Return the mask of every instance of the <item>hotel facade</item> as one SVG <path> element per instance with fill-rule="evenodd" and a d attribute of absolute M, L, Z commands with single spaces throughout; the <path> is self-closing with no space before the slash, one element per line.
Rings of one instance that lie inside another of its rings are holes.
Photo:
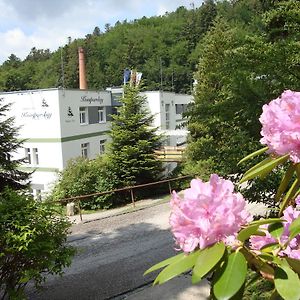
<path fill-rule="evenodd" d="M 45 89 L 0 93 L 0 97 L 5 104 L 11 103 L 11 107 L 6 117 L 15 117 L 15 127 L 19 127 L 19 134 L 18 138 L 24 141 L 17 153 L 13 153 L 14 158 L 26 158 L 25 163 L 21 166 L 22 170 L 34 171 L 31 177 L 31 186 L 34 196 L 39 197 L 51 190 L 58 177 L 58 172 L 63 170 L 70 159 L 81 156 L 91 159 L 104 153 L 106 144 L 109 140 L 109 135 L 111 115 L 116 112 L 116 107 L 120 105 L 119 99 L 123 92 L 122 88 L 114 88 L 103 91 L 94 91 L 82 89 L 76 90 L 57 88 Z M 161 134 L 165 137 L 164 144 L 168 146 L 181 146 L 186 142 L 187 132 L 181 125 L 185 121 L 182 116 L 188 104 L 192 102 L 192 96 L 160 91 L 148 91 L 140 94 L 146 97 L 148 111 L 155 116 L 153 126 L 158 128 L 156 133 Z"/>

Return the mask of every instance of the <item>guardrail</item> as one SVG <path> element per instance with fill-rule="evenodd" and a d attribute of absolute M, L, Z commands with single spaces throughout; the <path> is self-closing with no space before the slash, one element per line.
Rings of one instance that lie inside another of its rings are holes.
<path fill-rule="evenodd" d="M 185 175 L 187 176 L 182 176 L 174 178 L 167 179 L 159 181 L 148 183 L 132 186 L 111 190 L 109 191 L 99 192 L 83 195 L 65 198 L 56 201 L 56 202 L 63 203 L 77 202 L 81 221 L 82 221 L 82 212 L 81 208 L 80 201 L 86 200 L 91 197 L 95 196 L 99 196 L 123 191 L 130 191 L 132 204 L 134 208 L 135 207 L 135 203 L 134 190 L 137 189 L 152 186 L 161 184 L 166 183 L 168 183 L 168 188 L 171 195 L 172 191 L 171 182 L 196 176 L 194 175 Z"/>

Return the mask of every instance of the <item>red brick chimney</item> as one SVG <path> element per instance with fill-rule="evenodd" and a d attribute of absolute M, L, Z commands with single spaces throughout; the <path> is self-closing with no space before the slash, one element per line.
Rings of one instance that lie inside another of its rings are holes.
<path fill-rule="evenodd" d="M 85 60 L 84 51 L 82 47 L 80 47 L 78 48 L 79 62 L 79 89 L 86 90 L 87 88 L 86 74 L 85 67 Z"/>

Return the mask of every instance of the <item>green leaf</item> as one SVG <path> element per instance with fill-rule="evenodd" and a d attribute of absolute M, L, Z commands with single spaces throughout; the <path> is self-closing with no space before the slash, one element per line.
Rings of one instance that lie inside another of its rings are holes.
<path fill-rule="evenodd" d="M 287 300 L 299 300 L 300 298 L 300 281 L 297 274 L 290 268 L 286 266 L 276 267 L 275 272 L 274 279 L 275 287 L 280 295 L 282 297 Z"/>
<path fill-rule="evenodd" d="M 266 175 L 266 174 L 270 172 L 277 166 L 283 163 L 288 160 L 289 156 L 290 155 L 284 155 L 270 161 L 268 161 L 262 165 L 256 168 L 250 172 L 244 175 L 240 182 L 241 183 L 242 183 L 249 180 L 254 178 L 262 174 Z"/>
<path fill-rule="evenodd" d="M 263 153 L 268 150 L 268 147 L 264 147 L 264 148 L 258 150 L 248 155 L 239 161 L 237 165 L 239 165 L 244 162 L 250 159 Z"/>
<path fill-rule="evenodd" d="M 297 177 L 288 191 L 283 199 L 282 204 L 280 208 L 279 215 L 282 215 L 283 212 L 286 207 L 291 199 L 294 197 L 297 192 L 300 185 L 300 181 Z"/>
<path fill-rule="evenodd" d="M 254 170 L 261 166 L 262 166 L 269 162 L 273 160 L 274 159 L 270 156 L 266 158 L 262 161 L 251 167 L 250 169 L 245 172 L 244 176 L 248 175 L 250 173 Z"/>
<path fill-rule="evenodd" d="M 261 225 L 268 224 L 279 223 L 286 222 L 286 220 L 279 218 L 271 218 L 269 219 L 263 219 L 254 221 L 248 224 L 251 226 L 254 225 Z"/>
<path fill-rule="evenodd" d="M 159 273 L 154 282 L 154 286 L 156 283 L 161 284 L 189 270 L 194 266 L 197 259 L 200 253 L 200 249 L 188 255 L 186 255 L 181 259 L 169 265 L 163 270 Z"/>
<path fill-rule="evenodd" d="M 268 226 L 268 231 L 271 235 L 272 236 L 277 239 L 279 239 L 281 236 L 284 230 L 284 227 L 282 223 L 273 223 Z"/>
<path fill-rule="evenodd" d="M 296 219 L 290 224 L 289 229 L 290 234 L 289 236 L 289 240 L 291 240 L 297 235 L 300 233 L 300 217 L 299 217 Z"/>
<path fill-rule="evenodd" d="M 205 275 L 211 271 L 220 260 L 223 257 L 225 249 L 225 246 L 223 242 L 215 244 L 212 246 L 204 249 L 200 251 L 200 253 L 196 261 L 192 276 L 192 283 L 194 284 L 200 281 L 203 277 Z"/>
<path fill-rule="evenodd" d="M 272 262 L 273 260 L 274 262 L 274 256 L 270 254 L 266 253 L 260 253 L 258 256 L 264 260 Z"/>
<path fill-rule="evenodd" d="M 263 236 L 267 235 L 263 232 L 258 230 L 259 226 L 260 225 L 251 225 L 253 226 L 249 226 L 241 230 L 238 234 L 237 239 L 241 241 L 242 242 L 246 241 L 250 236 L 255 235 Z"/>
<path fill-rule="evenodd" d="M 213 291 L 215 296 L 218 300 L 225 300 L 229 299 L 237 293 L 240 289 L 244 283 L 246 277 L 247 271 L 247 263 L 245 258 L 242 253 L 236 252 L 229 255 L 228 260 L 222 267 L 221 272 L 218 276 L 213 287 Z"/>
<path fill-rule="evenodd" d="M 294 164 L 290 164 L 289 168 L 288 168 L 283 177 L 276 193 L 275 198 L 276 201 L 280 201 L 279 200 L 281 196 L 285 191 L 296 169 Z"/>
<path fill-rule="evenodd" d="M 31 277 L 29 276 L 24 275 L 21 279 L 20 277 L 19 283 L 27 283 L 30 279 L 31 281 Z"/>
<path fill-rule="evenodd" d="M 177 255 L 176 255 L 158 263 L 153 266 L 144 272 L 146 273 L 142 274 L 145 275 L 152 272 L 162 268 L 175 262 L 179 260 L 183 259 L 186 254 L 185 253 L 181 253 Z"/>
<path fill-rule="evenodd" d="M 287 257 L 285 258 L 288 263 L 296 273 L 300 274 L 300 260 Z"/>
<path fill-rule="evenodd" d="M 262 252 L 271 253 L 276 249 L 278 249 L 279 245 L 277 242 L 273 242 L 275 243 L 271 243 L 264 246 L 260 249 Z"/>

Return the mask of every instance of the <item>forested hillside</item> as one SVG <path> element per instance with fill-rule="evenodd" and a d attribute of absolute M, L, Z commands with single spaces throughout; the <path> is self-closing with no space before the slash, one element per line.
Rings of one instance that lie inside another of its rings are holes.
<path fill-rule="evenodd" d="M 108 86 L 121 86 L 123 78 L 123 69 L 128 68 L 134 68 L 143 73 L 144 84 L 147 89 L 160 89 L 162 75 L 163 89 L 179 92 L 191 92 L 193 76 L 198 57 L 194 54 L 196 46 L 213 21 L 216 15 L 216 6 L 212 0 L 207 0 L 201 7 L 189 10 L 180 6 L 175 12 L 167 13 L 163 16 L 148 18 L 144 17 L 138 20 L 117 22 L 114 26 L 106 24 L 104 33 L 96 26 L 93 33 L 86 35 L 85 39 L 69 39 L 69 43 L 52 53 L 47 50 L 33 48 L 23 62 L 13 54 L 3 64 L 0 68 L 0 89 L 5 91 L 26 89 L 45 88 L 63 86 L 67 88 L 78 88 L 78 65 L 77 50 L 80 45 L 85 49 L 86 55 L 88 85 L 90 89 L 102 89 Z M 64 72 L 64 83 L 62 75 L 62 60 Z"/>
<path fill-rule="evenodd" d="M 123 69 L 132 67 L 143 73 L 143 89 L 156 90 L 162 88 L 167 91 L 192 93 L 194 78 L 198 83 L 194 90 L 195 102 L 187 114 L 190 134 L 184 171 L 189 174 L 194 173 L 204 176 L 214 172 L 221 175 L 238 173 L 242 171 L 237 165 L 238 160 L 259 147 L 260 129 L 259 117 L 261 113 L 263 104 L 277 97 L 286 89 L 299 90 L 300 84 L 300 0 L 228 0 L 220 1 L 206 0 L 199 8 L 186 9 L 184 6 L 162 16 L 119 22 L 113 25 L 106 24 L 104 33 L 97 27 L 83 39 L 69 39 L 69 43 L 51 54 L 49 50 L 33 48 L 23 62 L 13 54 L 0 67 L 0 90 L 8 91 L 13 90 L 44 88 L 63 86 L 67 88 L 78 88 L 78 67 L 77 50 L 80 45 L 85 49 L 88 85 L 90 89 L 103 89 L 109 86 L 121 86 L 123 79 Z"/>
<path fill-rule="evenodd" d="M 288 89 L 298 91 L 300 87 L 300 2 L 296 0 L 281 0 L 266 1 L 248 0 L 227 2 L 228 10 L 224 4 L 223 18 L 217 17 L 213 26 L 197 46 L 199 51 L 199 63 L 195 77 L 198 83 L 195 89 L 195 103 L 189 113 L 189 123 L 190 136 L 185 167 L 185 173 L 196 173 L 204 177 L 214 172 L 222 175 L 242 173 L 248 167 L 244 165 L 237 166 L 238 161 L 248 154 L 262 147 L 259 142 L 261 126 L 259 119 L 264 104 L 280 96 L 283 91 Z M 255 183 L 256 190 L 250 190 L 248 199 L 271 201 L 270 197 L 277 187 L 279 178 L 270 177 Z"/>

